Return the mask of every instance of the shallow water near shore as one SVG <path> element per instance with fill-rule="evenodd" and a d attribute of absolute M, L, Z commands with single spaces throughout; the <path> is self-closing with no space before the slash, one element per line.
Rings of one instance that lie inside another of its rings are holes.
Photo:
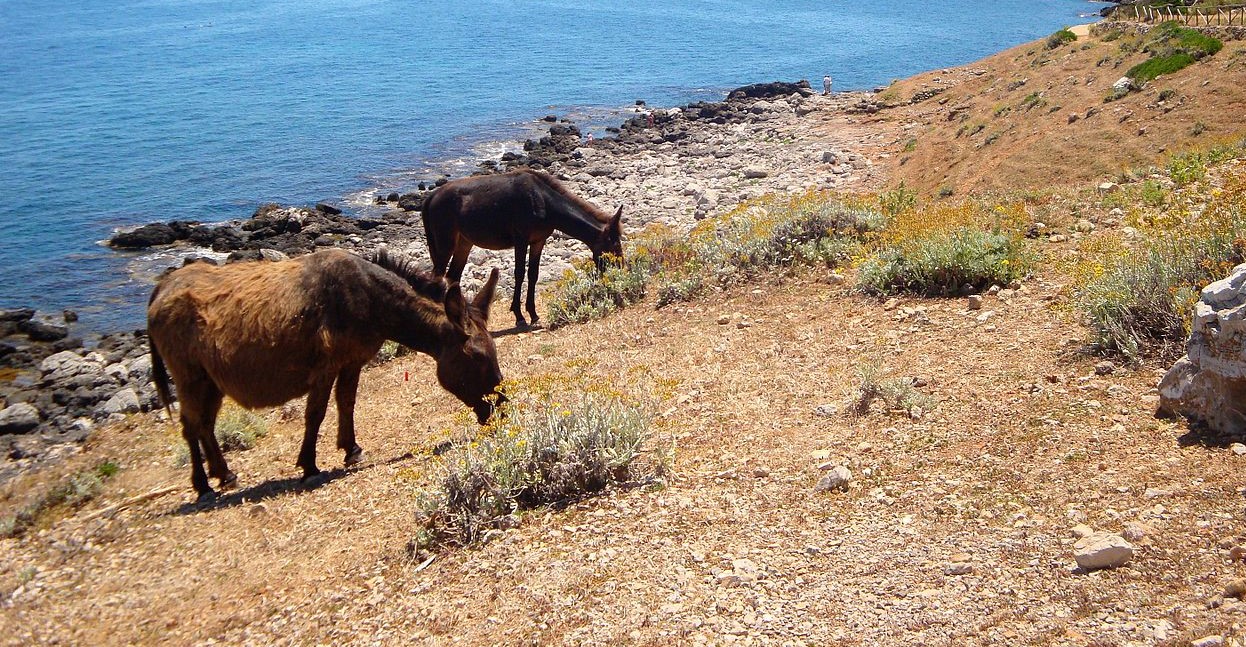
<path fill-rule="evenodd" d="M 442 173 L 465 174 L 479 157 L 492 157 L 534 131 L 542 115 L 570 116 L 598 127 L 624 119 L 623 109 L 639 98 L 656 107 L 720 98 L 732 87 L 759 81 L 835 76 L 835 89 L 864 89 L 931 68 L 962 64 L 1086 19 L 1102 5 L 1076 0 L 916 3 L 897 0 L 755 2 L 552 0 L 406 3 L 393 0 L 121 0 L 112 3 L 11 0 L 0 5 L 0 145 L 0 221 L 7 227 L 0 241 L 0 308 L 30 305 L 49 312 L 71 307 L 82 314 L 81 328 L 98 331 L 141 327 L 153 262 L 100 247 L 115 228 L 171 219 L 215 221 L 246 217 L 262 202 L 365 204 L 376 192 L 403 191 Z"/>

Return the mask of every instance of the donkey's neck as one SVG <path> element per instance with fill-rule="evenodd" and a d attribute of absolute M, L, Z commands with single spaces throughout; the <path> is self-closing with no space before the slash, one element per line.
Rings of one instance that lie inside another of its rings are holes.
<path fill-rule="evenodd" d="M 434 357 L 440 354 L 447 331 L 450 327 L 442 305 L 406 290 L 397 290 L 383 298 L 384 308 L 388 311 L 375 318 L 377 326 L 386 339 L 395 341 L 416 351 Z"/>
<path fill-rule="evenodd" d="M 546 214 L 557 229 L 593 248 L 607 224 L 600 221 L 593 213 L 589 212 L 574 202 L 556 192 L 551 191 L 546 200 Z"/>

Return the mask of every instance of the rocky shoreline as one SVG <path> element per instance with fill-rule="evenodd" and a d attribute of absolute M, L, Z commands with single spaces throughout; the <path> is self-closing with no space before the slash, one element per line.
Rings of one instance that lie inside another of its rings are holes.
<path fill-rule="evenodd" d="M 524 142 L 523 151 L 480 162 L 478 173 L 500 172 L 521 166 L 554 173 L 575 193 L 610 211 L 623 204 L 625 231 L 631 235 L 655 222 L 683 231 L 702 219 L 767 193 L 827 189 L 877 189 L 882 179 L 863 151 L 879 133 L 872 126 L 850 127 L 878 109 L 869 92 L 851 92 L 822 97 L 807 84 L 774 82 L 741 87 L 720 102 L 701 102 L 673 108 L 651 110 L 637 101 L 636 115 L 597 140 L 583 136 L 576 124 L 554 120 L 545 136 Z M 96 425 L 123 420 L 125 415 L 157 407 L 143 331 L 116 333 L 85 342 L 72 334 L 73 313 L 66 313 L 62 321 L 22 309 L 0 311 L 0 459 L 0 478 L 59 453 L 51 448 L 85 439 Z M 214 225 L 182 221 L 154 223 L 114 235 L 109 244 L 118 249 L 184 247 L 192 258 L 199 249 L 233 260 L 280 259 L 332 246 L 366 253 L 384 245 L 419 258 L 428 258 L 419 213 L 425 194 L 446 180 L 438 177 L 420 185 L 414 192 L 377 197 L 380 214 L 355 218 L 325 203 L 311 207 L 264 204 L 249 219 Z M 579 242 L 555 233 L 543 256 L 542 280 L 554 280 L 588 251 Z M 493 266 L 504 268 L 503 294 L 510 290 L 512 253 L 475 249 L 470 258 L 463 282 L 473 290 Z"/>

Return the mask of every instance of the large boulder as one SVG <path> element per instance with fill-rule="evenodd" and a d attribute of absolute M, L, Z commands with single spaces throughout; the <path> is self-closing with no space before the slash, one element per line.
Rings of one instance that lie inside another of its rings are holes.
<path fill-rule="evenodd" d="M 1205 287 L 1195 308 L 1186 354 L 1164 376 L 1159 385 L 1161 413 L 1182 415 L 1200 420 L 1218 432 L 1233 435 L 1246 434 L 1246 263 L 1234 268 L 1228 277 Z"/>
<path fill-rule="evenodd" d="M 814 94 L 807 80 L 801 80 L 794 83 L 777 81 L 768 83 L 759 83 L 740 87 L 730 92 L 727 100 L 735 100 L 747 98 L 757 98 L 786 97 L 796 93 L 802 96 L 810 96 Z"/>
<path fill-rule="evenodd" d="M 21 402 L 0 410 L 0 435 L 26 433 L 35 429 L 40 424 L 40 413 L 37 408 L 28 403 Z"/>

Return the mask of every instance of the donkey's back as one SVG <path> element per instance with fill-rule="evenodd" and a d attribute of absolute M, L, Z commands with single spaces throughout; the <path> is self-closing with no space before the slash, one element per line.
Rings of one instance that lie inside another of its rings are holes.
<path fill-rule="evenodd" d="M 208 379 L 222 392 L 248 408 L 276 406 L 306 393 L 309 387 L 308 377 L 335 371 L 343 365 L 373 357 L 383 342 L 381 335 L 351 329 L 341 310 L 352 305 L 341 296 L 362 287 L 368 271 L 367 261 L 343 251 L 311 255 L 288 261 L 236 263 L 218 267 L 207 263 L 194 263 L 170 273 L 158 284 L 148 308 L 149 334 L 178 386 Z"/>

